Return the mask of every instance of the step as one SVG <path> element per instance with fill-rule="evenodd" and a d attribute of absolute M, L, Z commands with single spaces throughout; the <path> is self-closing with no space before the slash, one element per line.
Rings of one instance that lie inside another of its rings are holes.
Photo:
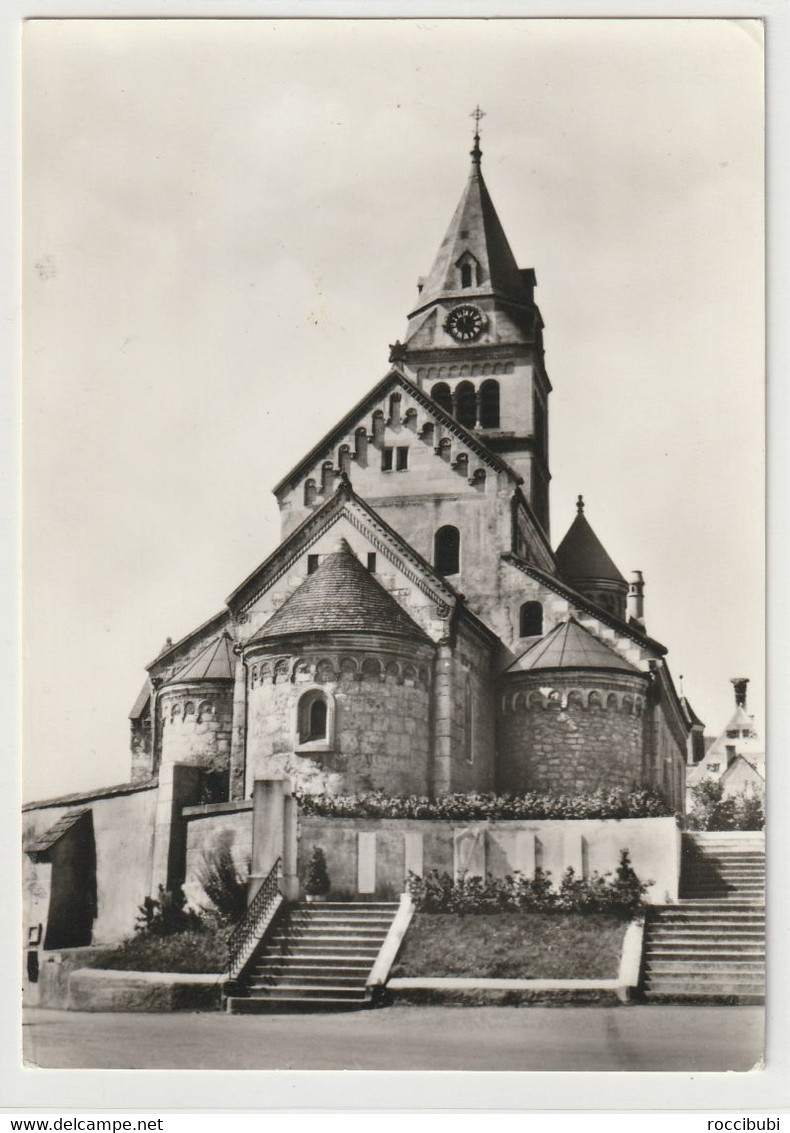
<path fill-rule="evenodd" d="M 386 932 L 392 922 L 392 918 L 386 916 L 374 917 L 318 915 L 306 914 L 293 914 L 287 923 L 294 926 L 309 925 L 344 925 L 376 928 Z"/>
<path fill-rule="evenodd" d="M 272 936 L 272 946 L 278 946 L 285 944 L 300 943 L 308 941 L 312 944 L 324 941 L 334 944 L 347 944 L 352 945 L 359 944 L 367 948 L 382 943 L 386 936 L 379 934 L 372 934 L 341 932 L 328 932 L 324 929 L 310 933 L 290 934 L 278 932 Z"/>
<path fill-rule="evenodd" d="M 764 983 L 756 982 L 742 982 L 730 980 L 705 984 L 677 981 L 662 980 L 652 984 L 646 988 L 647 994 L 675 995 L 679 994 L 690 995 L 738 995 L 743 994 L 764 995 L 765 991 Z"/>
<path fill-rule="evenodd" d="M 752 912 L 738 911 L 730 913 L 713 910 L 687 910 L 681 909 L 673 912 L 664 911 L 655 919 L 651 918 L 651 924 L 706 924 L 727 926 L 728 925 L 763 925 L 765 918 L 763 913 L 758 911 Z"/>
<path fill-rule="evenodd" d="M 697 956 L 682 958 L 678 957 L 664 958 L 650 957 L 646 962 L 646 970 L 655 975 L 664 972 L 673 973 L 694 972 L 698 971 L 704 974 L 711 972 L 733 971 L 764 972 L 764 965 L 762 957 L 742 958 L 725 958 L 715 959 Z"/>
<path fill-rule="evenodd" d="M 253 995 L 257 989 L 263 991 L 276 987 L 296 984 L 307 987 L 314 987 L 319 989 L 325 987 L 340 987 L 348 989 L 364 989 L 366 985 L 366 974 L 351 976 L 340 976 L 335 973 L 323 974 L 306 974 L 300 970 L 296 971 L 286 969 L 269 977 L 254 976 L 247 981 L 247 987 Z"/>
<path fill-rule="evenodd" d="M 255 998 L 287 998 L 296 997 L 308 1000 L 321 1000 L 327 998 L 348 1001 L 358 1001 L 366 999 L 367 993 L 365 987 L 349 988 L 339 985 L 329 985 L 322 987 L 293 983 L 262 989 L 253 989 L 250 994 Z"/>
<path fill-rule="evenodd" d="M 300 953 L 282 954 L 273 955 L 267 954 L 259 959 L 252 969 L 253 971 L 263 967 L 279 966 L 286 963 L 290 965 L 299 965 L 317 968 L 330 967 L 334 970 L 363 971 L 369 971 L 372 965 L 369 958 L 321 953 Z"/>

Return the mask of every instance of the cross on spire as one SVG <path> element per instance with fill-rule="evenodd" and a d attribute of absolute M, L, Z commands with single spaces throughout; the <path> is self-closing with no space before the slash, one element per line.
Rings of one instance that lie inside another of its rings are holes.
<path fill-rule="evenodd" d="M 480 126 L 480 121 L 487 113 L 483 112 L 478 105 L 470 116 L 475 119 L 475 124 L 474 145 L 471 154 L 474 164 L 479 166 L 482 155 L 480 147 L 480 136 L 479 132 Z"/>

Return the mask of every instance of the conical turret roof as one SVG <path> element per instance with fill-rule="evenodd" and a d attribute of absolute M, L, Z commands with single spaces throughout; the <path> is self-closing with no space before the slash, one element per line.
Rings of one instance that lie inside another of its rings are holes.
<path fill-rule="evenodd" d="M 341 539 L 337 550 L 325 556 L 315 571 L 309 575 L 271 618 L 253 640 L 259 641 L 279 636 L 301 633 L 310 633 L 359 631 L 424 640 L 426 635 L 384 588 L 359 561 L 345 539 Z"/>
<path fill-rule="evenodd" d="M 232 652 L 232 642 L 228 634 L 224 634 L 210 642 L 199 654 L 172 677 L 166 684 L 200 681 L 233 681 L 235 667 Z"/>
<path fill-rule="evenodd" d="M 477 263 L 477 278 L 469 294 L 477 292 L 493 293 L 524 304 L 531 304 L 531 296 L 516 262 L 495 209 L 483 177 L 479 159 L 479 151 L 475 148 L 469 178 L 431 269 L 424 281 L 420 295 L 418 310 L 445 294 L 458 294 L 458 264 L 465 253 L 471 254 Z"/>
<path fill-rule="evenodd" d="M 571 583 L 598 580 L 611 580 L 627 586 L 626 581 L 603 546 L 584 515 L 584 505 L 580 496 L 577 514 L 568 531 L 555 552 L 555 560 L 562 576 Z"/>
<path fill-rule="evenodd" d="M 532 646 L 509 667 L 507 672 L 511 673 L 549 669 L 601 669 L 634 672 L 636 668 L 587 630 L 575 618 L 571 617 L 559 624 L 543 638 Z"/>

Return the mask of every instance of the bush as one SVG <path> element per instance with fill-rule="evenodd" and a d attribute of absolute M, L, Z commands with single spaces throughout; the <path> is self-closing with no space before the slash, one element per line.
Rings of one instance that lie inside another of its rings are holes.
<path fill-rule="evenodd" d="M 139 934 L 129 939 L 116 948 L 92 954 L 87 960 L 87 964 L 94 968 L 131 971 L 147 971 L 189 973 L 220 973 L 227 970 L 227 939 L 230 931 L 228 927 L 203 923 L 200 929 L 181 932 L 165 936 Z"/>
<path fill-rule="evenodd" d="M 639 914 L 644 906 L 644 895 L 651 882 L 640 882 L 632 868 L 627 850 L 622 850 L 618 868 L 614 876 L 594 874 L 590 879 L 579 878 L 571 867 L 565 871 L 558 888 L 553 888 L 550 873 L 537 869 L 534 878 L 528 878 L 517 871 L 501 879 L 462 875 L 456 882 L 448 873 L 439 874 L 435 869 L 423 878 L 409 872 L 406 884 L 418 911 L 430 913 L 483 914 L 500 912 L 604 914 L 621 919 L 629 919 Z"/>
<path fill-rule="evenodd" d="M 224 841 L 211 851 L 204 851 L 202 863 L 197 872 L 197 878 L 220 921 L 226 923 L 237 923 L 244 915 L 247 908 L 247 879 L 238 870 L 232 855 L 230 842 Z"/>
<path fill-rule="evenodd" d="M 587 795 L 550 795 L 539 792 L 499 795 L 480 793 L 453 794 L 431 799 L 425 796 L 391 797 L 381 792 L 369 792 L 340 796 L 325 794 L 297 796 L 302 812 L 306 815 L 345 818 L 367 817 L 376 818 L 442 819 L 460 821 L 519 819 L 524 820 L 555 819 L 600 819 L 662 817 L 673 813 L 658 792 L 646 789 L 631 791 L 602 789 Z"/>
<path fill-rule="evenodd" d="M 692 829 L 714 831 L 743 830 L 762 830 L 765 824 L 764 801 L 759 795 L 748 795 L 744 792 L 730 796 L 724 796 L 724 786 L 720 780 L 708 777 L 692 788 L 693 808 L 688 817 L 688 826 Z"/>
<path fill-rule="evenodd" d="M 324 896 L 330 891 L 330 882 L 325 857 L 323 851 L 320 847 L 314 847 L 308 862 L 305 886 L 306 894 L 313 896 Z"/>
<path fill-rule="evenodd" d="M 198 914 L 185 908 L 185 897 L 182 889 L 179 885 L 170 891 L 159 885 L 157 899 L 147 896 L 139 907 L 135 933 L 144 936 L 168 936 L 189 931 L 201 931 L 201 920 Z"/>

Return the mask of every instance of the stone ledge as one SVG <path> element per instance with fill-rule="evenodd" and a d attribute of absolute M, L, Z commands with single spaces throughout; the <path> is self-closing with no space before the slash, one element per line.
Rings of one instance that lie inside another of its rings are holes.
<path fill-rule="evenodd" d="M 245 799 L 194 805 L 184 806 L 181 812 L 184 817 L 191 817 L 247 811 L 252 811 L 253 803 L 251 799 Z"/>
<path fill-rule="evenodd" d="M 94 969 L 81 968 L 70 974 L 67 1009 L 85 1011 L 150 1012 L 167 1012 L 181 1010 L 220 1010 L 222 987 L 226 977 L 221 974 L 193 974 Z"/>

